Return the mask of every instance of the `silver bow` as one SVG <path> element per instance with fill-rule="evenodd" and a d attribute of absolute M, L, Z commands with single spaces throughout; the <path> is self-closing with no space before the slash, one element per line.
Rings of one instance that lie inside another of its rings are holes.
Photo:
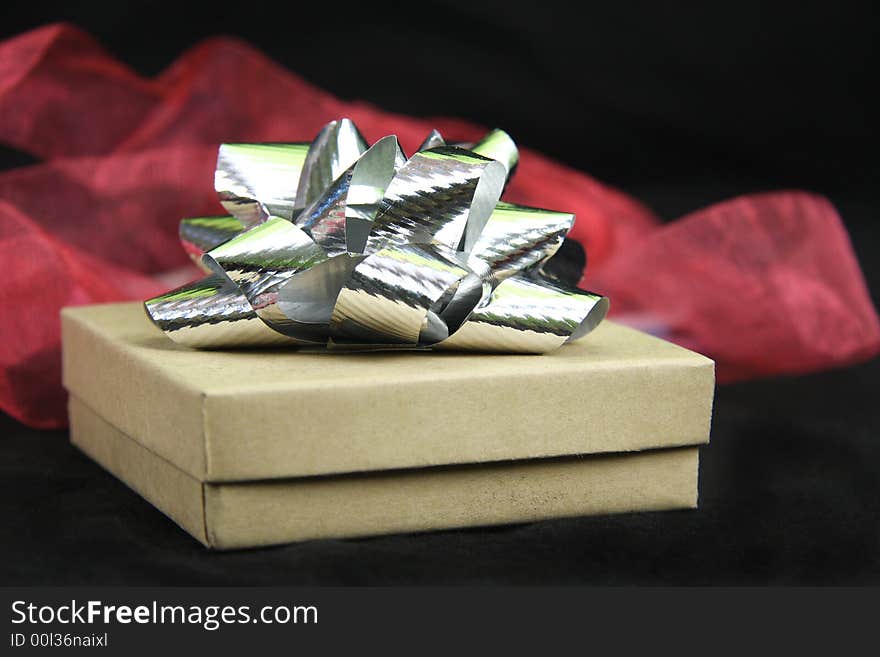
<path fill-rule="evenodd" d="M 435 130 L 408 160 L 393 135 L 369 146 L 350 119 L 343 119 L 326 124 L 312 143 L 223 144 L 220 148 L 214 185 L 229 216 L 183 219 L 179 232 L 185 249 L 208 273 L 207 277 L 145 302 L 148 315 L 173 341 L 195 348 L 214 348 L 287 344 L 352 349 L 441 348 L 541 354 L 586 334 L 602 321 L 608 309 L 608 299 L 567 285 L 545 272 L 543 266 L 558 249 L 575 220 L 573 214 L 533 208 L 498 201 L 518 161 L 518 150 L 508 135 L 497 129 L 469 148 L 447 144 Z"/>

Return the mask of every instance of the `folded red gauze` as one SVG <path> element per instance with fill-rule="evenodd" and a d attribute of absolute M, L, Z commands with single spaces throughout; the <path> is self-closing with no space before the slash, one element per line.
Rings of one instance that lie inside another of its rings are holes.
<path fill-rule="evenodd" d="M 208 40 L 189 51 L 157 79 L 146 80 L 129 71 L 78 29 L 56 24 L 0 43 L 0 141 L 39 158 L 42 163 L 0 173 L 0 256 L 5 282 L 0 288 L 0 409 L 35 427 L 65 426 L 65 397 L 60 381 L 59 309 L 68 305 L 150 297 L 173 286 L 166 273 L 189 265 L 177 238 L 177 224 L 182 216 L 222 213 L 211 183 L 220 142 L 310 141 L 325 122 L 343 116 L 352 117 L 369 141 L 394 133 L 411 153 L 432 128 L 463 142 L 483 135 L 483 127 L 448 118 L 422 120 L 388 113 L 362 102 L 342 102 L 276 65 L 245 43 L 226 38 Z M 880 351 L 880 326 L 840 218 L 825 198 L 797 192 L 758 195 L 729 201 L 665 226 L 643 205 L 585 175 L 524 149 L 516 178 L 504 196 L 508 201 L 574 212 L 578 218 L 570 236 L 581 242 L 589 253 L 590 269 L 584 284 L 613 298 L 611 315 L 715 357 L 721 380 L 822 368 L 867 358 Z"/>

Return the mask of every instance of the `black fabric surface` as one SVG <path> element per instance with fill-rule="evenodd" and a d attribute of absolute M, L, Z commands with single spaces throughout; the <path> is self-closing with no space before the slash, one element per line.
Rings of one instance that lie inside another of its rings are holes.
<path fill-rule="evenodd" d="M 451 114 L 506 128 L 523 145 L 539 149 L 631 193 L 669 219 L 731 196 L 765 189 L 801 187 L 829 195 L 844 217 L 876 303 L 880 294 L 880 244 L 877 227 L 876 49 L 870 3 L 696 3 L 691 7 L 653 3 L 591 3 L 575 12 L 565 4 L 546 0 L 540 4 L 425 2 L 417 16 L 398 6 L 382 13 L 373 2 L 330 14 L 323 5 L 266 8 L 175 3 L 163 22 L 155 2 L 25 3 L 4 15 L 3 37 L 50 21 L 70 20 L 84 27 L 142 73 L 156 74 L 199 37 L 235 31 L 310 80 L 345 98 L 363 98 L 391 110 L 420 115 Z M 880 583 L 880 360 L 842 370 L 718 387 L 711 445 L 702 450 L 699 510 L 569 519 L 495 528 L 308 543 L 250 551 L 210 553 L 128 488 L 69 445 L 65 432 L 38 432 L 0 417 L 0 584 L 383 584 L 387 583 L 838 584 Z M 5 151 L 0 154 L 3 167 L 30 162 L 24 154 Z"/>
<path fill-rule="evenodd" d="M 0 446 L 0 580 L 5 584 L 117 584 L 212 585 L 486 583 L 570 584 L 837 584 L 880 583 L 880 443 L 877 439 L 877 384 L 880 379 L 880 363 L 798 378 L 719 387 L 711 445 L 702 450 L 699 510 L 554 520 L 522 525 L 349 540 L 315 541 L 274 548 L 223 553 L 209 552 L 144 500 L 71 446 L 65 432 L 37 432 L 3 419 Z"/>

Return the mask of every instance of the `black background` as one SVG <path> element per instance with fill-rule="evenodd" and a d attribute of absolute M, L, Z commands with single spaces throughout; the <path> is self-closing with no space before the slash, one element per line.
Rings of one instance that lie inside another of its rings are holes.
<path fill-rule="evenodd" d="M 880 291 L 876 214 L 878 173 L 876 124 L 877 24 L 871 3 L 562 3 L 544 1 L 519 7 L 513 3 L 361 3 L 349 9 L 337 3 L 252 3 L 19 3 L 5 10 L 0 29 L 4 37 L 53 21 L 68 20 L 91 32 L 113 53 L 143 74 L 155 75 L 199 38 L 223 33 L 243 36 L 293 71 L 341 97 L 366 99 L 389 110 L 416 115 L 455 115 L 507 129 L 522 144 L 544 152 L 637 196 L 668 220 L 736 194 L 779 188 L 803 188 L 828 194 L 845 219 L 876 305 Z M 413 582 L 692 583 L 855 583 L 880 581 L 880 451 L 876 405 L 880 366 L 875 362 L 841 371 L 724 386 L 718 390 L 712 445 L 704 451 L 700 511 L 555 521 L 523 526 L 348 541 L 326 541 L 252 552 L 210 555 L 134 494 L 68 446 L 62 432 L 34 432 L 6 419 L 0 424 L 3 581 L 10 583 L 404 583 Z M 28 162 L 26 155 L 6 150 L 1 161 L 7 166 Z"/>

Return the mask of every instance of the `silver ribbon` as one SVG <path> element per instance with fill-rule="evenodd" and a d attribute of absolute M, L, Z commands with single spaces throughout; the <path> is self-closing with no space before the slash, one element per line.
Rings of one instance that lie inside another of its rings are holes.
<path fill-rule="evenodd" d="M 174 341 L 197 349 L 276 345 L 321 346 L 333 349 L 450 349 L 541 354 L 586 334 L 601 322 L 608 310 L 608 299 L 566 284 L 545 272 L 544 265 L 555 254 L 575 220 L 572 214 L 516 205 L 498 200 L 518 161 L 517 147 L 506 133 L 495 129 L 474 145 L 448 145 L 436 130 L 408 160 L 393 135 L 369 146 L 350 119 L 342 119 L 326 125 L 312 143 L 225 144 L 220 147 L 214 184 L 228 216 L 183 219 L 179 231 L 184 248 L 207 273 L 207 277 L 145 302 L 148 315 Z"/>

